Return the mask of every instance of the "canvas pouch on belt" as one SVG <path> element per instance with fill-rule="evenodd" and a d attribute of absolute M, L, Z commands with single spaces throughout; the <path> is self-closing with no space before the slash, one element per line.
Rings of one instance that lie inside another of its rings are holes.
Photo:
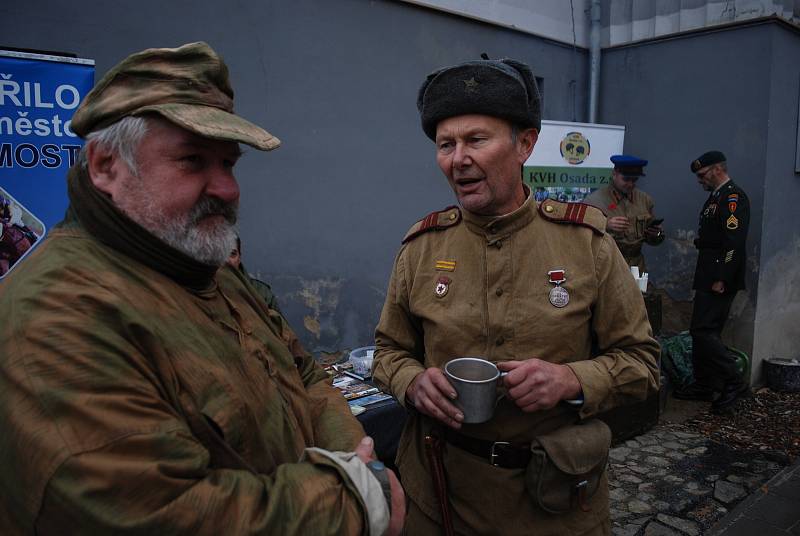
<path fill-rule="evenodd" d="M 596 492 L 607 464 L 612 432 L 605 423 L 597 419 L 591 419 L 562 427 L 552 432 L 536 437 L 531 445 L 532 457 L 526 471 L 525 482 L 527 490 L 537 506 L 548 512 L 556 514 L 565 513 L 575 508 L 587 510 L 589 500 Z"/>

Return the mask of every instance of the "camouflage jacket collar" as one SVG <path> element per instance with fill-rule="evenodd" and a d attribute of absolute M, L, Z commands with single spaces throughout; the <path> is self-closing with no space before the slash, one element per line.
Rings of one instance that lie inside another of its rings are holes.
<path fill-rule="evenodd" d="M 132 220 L 119 210 L 108 197 L 99 192 L 91 183 L 87 173 L 76 164 L 68 173 L 68 192 L 70 204 L 64 224 L 68 226 L 77 222 L 81 226 L 93 237 L 108 246 L 157 271 L 162 273 L 188 289 L 198 293 L 213 289 L 216 285 L 214 277 L 218 267 L 204 264 L 169 246 Z"/>

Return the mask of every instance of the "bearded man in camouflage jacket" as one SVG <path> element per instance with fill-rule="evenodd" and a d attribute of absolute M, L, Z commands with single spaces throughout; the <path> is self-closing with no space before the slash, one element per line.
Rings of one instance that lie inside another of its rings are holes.
<path fill-rule="evenodd" d="M 226 65 L 206 43 L 196 43 L 173 49 L 150 49 L 131 56 L 115 67 L 89 93 L 73 118 L 72 129 L 87 140 L 83 153 L 68 175 L 70 206 L 65 220 L 0 288 L 0 483 L 5 497 L 0 506 L 0 532 L 7 534 L 360 534 L 398 533 L 402 525 L 403 493 L 394 475 L 372 459 L 372 444 L 325 373 L 303 349 L 281 315 L 266 305 L 243 273 L 223 266 L 235 242 L 239 188 L 233 173 L 241 142 L 265 151 L 278 147 L 278 139 L 235 114 Z"/>

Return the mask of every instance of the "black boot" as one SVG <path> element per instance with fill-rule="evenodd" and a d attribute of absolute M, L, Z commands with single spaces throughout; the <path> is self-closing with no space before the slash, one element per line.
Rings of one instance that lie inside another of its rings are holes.
<path fill-rule="evenodd" d="M 692 383 L 688 387 L 681 389 L 677 389 L 673 392 L 672 396 L 677 399 L 684 400 L 690 400 L 709 401 L 713 400 L 714 392 L 710 387 L 704 386 L 696 383 Z"/>
<path fill-rule="evenodd" d="M 724 387 L 722 393 L 712 404 L 711 412 L 720 415 L 733 413 L 737 402 L 743 398 L 748 398 L 752 395 L 748 384 L 739 380 L 738 382 L 727 383 Z"/>

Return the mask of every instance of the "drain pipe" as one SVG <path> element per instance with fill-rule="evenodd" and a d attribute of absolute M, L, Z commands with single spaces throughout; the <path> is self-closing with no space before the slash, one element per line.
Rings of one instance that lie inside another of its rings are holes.
<path fill-rule="evenodd" d="M 591 20 L 590 33 L 590 77 L 589 100 L 589 123 L 596 123 L 597 119 L 601 53 L 600 44 L 601 0 L 592 0 L 590 15 Z"/>

